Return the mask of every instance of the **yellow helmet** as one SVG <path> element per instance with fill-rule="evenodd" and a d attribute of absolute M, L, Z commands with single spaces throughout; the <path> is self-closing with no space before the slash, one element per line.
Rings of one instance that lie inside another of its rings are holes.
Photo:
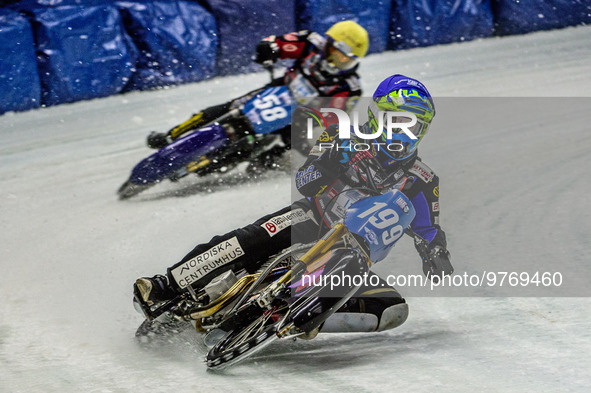
<path fill-rule="evenodd" d="M 353 21 L 343 21 L 335 24 L 329 28 L 325 35 L 331 38 L 335 47 L 348 56 L 360 58 L 364 57 L 367 52 L 369 45 L 369 40 L 367 31 L 360 25 Z"/>

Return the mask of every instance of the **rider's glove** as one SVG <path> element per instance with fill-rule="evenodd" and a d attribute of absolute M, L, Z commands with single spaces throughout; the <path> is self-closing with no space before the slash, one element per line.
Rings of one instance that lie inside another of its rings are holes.
<path fill-rule="evenodd" d="M 415 246 L 422 260 L 422 268 L 425 275 L 431 280 L 436 283 L 444 276 L 453 274 L 454 270 L 450 260 L 450 254 L 446 247 L 446 241 L 444 232 L 439 228 L 436 237 L 432 240 L 430 244 L 425 240 L 415 235 Z"/>
<path fill-rule="evenodd" d="M 452 274 L 454 270 L 450 260 L 450 252 L 441 246 L 435 246 L 429 250 L 425 256 L 421 256 L 423 264 L 422 266 L 424 274 L 435 283 L 438 283 L 443 276 Z"/>
<path fill-rule="evenodd" d="M 272 65 L 276 62 L 279 57 L 280 52 L 279 47 L 275 41 L 275 37 L 271 36 L 263 40 L 257 45 L 256 50 L 256 57 L 254 61 L 259 64 L 266 65 Z"/>

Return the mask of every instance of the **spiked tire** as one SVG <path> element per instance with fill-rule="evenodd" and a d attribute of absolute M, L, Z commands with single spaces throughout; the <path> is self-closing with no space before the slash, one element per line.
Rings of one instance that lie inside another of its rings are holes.
<path fill-rule="evenodd" d="M 277 339 L 276 330 L 280 322 L 274 321 L 270 314 L 264 314 L 254 320 L 245 328 L 239 328 L 229 331 L 209 352 L 207 356 L 207 367 L 211 370 L 221 370 L 237 363 L 266 347 Z"/>

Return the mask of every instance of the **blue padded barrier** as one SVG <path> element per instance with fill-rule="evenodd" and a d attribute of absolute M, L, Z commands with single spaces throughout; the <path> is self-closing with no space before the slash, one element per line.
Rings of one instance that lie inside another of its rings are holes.
<path fill-rule="evenodd" d="M 140 53 L 131 82 L 126 90 L 146 89 L 161 86 L 198 81 L 215 76 L 217 44 L 217 31 L 215 19 L 205 8 L 195 2 L 185 1 L 118 1 L 117 5 L 122 13 L 126 30 Z"/>
<path fill-rule="evenodd" d="M 493 14 L 490 0 L 393 0 L 389 49 L 395 49 L 416 47 L 470 40 L 493 35 Z"/>
<path fill-rule="evenodd" d="M 587 0 L 543 0 L 539 1 L 509 0 L 494 0 L 495 26 L 496 34 L 500 35 L 517 34 L 522 34 L 540 30 L 546 30 L 581 24 L 584 23 L 591 24 L 591 1 Z"/>
<path fill-rule="evenodd" d="M 574 25 L 591 23 L 591 0 L 579 0 L 286 0 L 11 0 L 0 11 L 0 113 L 10 110 L 20 110 L 110 95 L 125 91 L 201 80 L 214 76 L 249 72 L 262 69 L 252 62 L 256 45 L 263 37 L 273 34 L 282 34 L 304 28 L 323 33 L 334 23 L 351 18 L 367 29 L 370 35 L 370 52 L 463 41 L 495 34 L 519 34 Z"/>
<path fill-rule="evenodd" d="M 42 104 L 49 105 L 107 96 L 121 92 L 132 76 L 137 56 L 137 50 L 124 30 L 119 12 L 113 5 L 89 5 L 93 1 L 79 6 L 77 1 L 57 2 L 57 7 L 45 7 L 39 2 L 30 2 L 25 6 L 20 3 L 16 5 L 30 17 L 37 46 L 37 60 L 42 89 Z"/>
<path fill-rule="evenodd" d="M 372 53 L 381 52 L 387 49 L 389 32 L 391 4 L 390 0 L 329 0 L 325 1 L 307 0 L 298 0 L 297 5 L 297 21 L 298 29 L 308 29 L 323 34 L 335 23 L 345 20 L 353 20 L 365 28 L 368 32 L 370 43 L 368 53 Z"/>
<path fill-rule="evenodd" d="M 224 75 L 260 71 L 261 67 L 253 63 L 257 43 L 265 37 L 274 34 L 283 34 L 295 31 L 295 0 L 205 0 L 214 14 L 217 22 L 220 42 L 217 61 L 217 71 L 219 75 Z"/>
<path fill-rule="evenodd" d="M 0 114 L 7 111 L 32 109 L 40 106 L 41 89 L 37 66 L 33 36 L 29 21 L 18 13 L 7 9 L 0 9 Z"/>

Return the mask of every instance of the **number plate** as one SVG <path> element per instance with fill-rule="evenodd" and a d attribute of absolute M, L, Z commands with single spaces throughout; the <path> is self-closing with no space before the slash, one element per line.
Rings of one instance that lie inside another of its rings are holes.
<path fill-rule="evenodd" d="M 255 96 L 244 105 L 243 111 L 252 124 L 254 131 L 259 134 L 265 134 L 273 132 L 290 125 L 291 123 L 291 113 L 292 97 L 286 86 L 279 86 L 266 89 Z"/>
<path fill-rule="evenodd" d="M 345 219 L 345 224 L 350 231 L 357 234 L 365 239 L 370 249 L 370 255 L 372 262 L 376 262 L 385 258 L 390 250 L 401 236 L 415 217 L 415 211 L 410 201 L 403 193 L 398 190 L 392 190 L 384 194 L 378 196 L 365 198 L 353 204 L 347 211 Z"/>

